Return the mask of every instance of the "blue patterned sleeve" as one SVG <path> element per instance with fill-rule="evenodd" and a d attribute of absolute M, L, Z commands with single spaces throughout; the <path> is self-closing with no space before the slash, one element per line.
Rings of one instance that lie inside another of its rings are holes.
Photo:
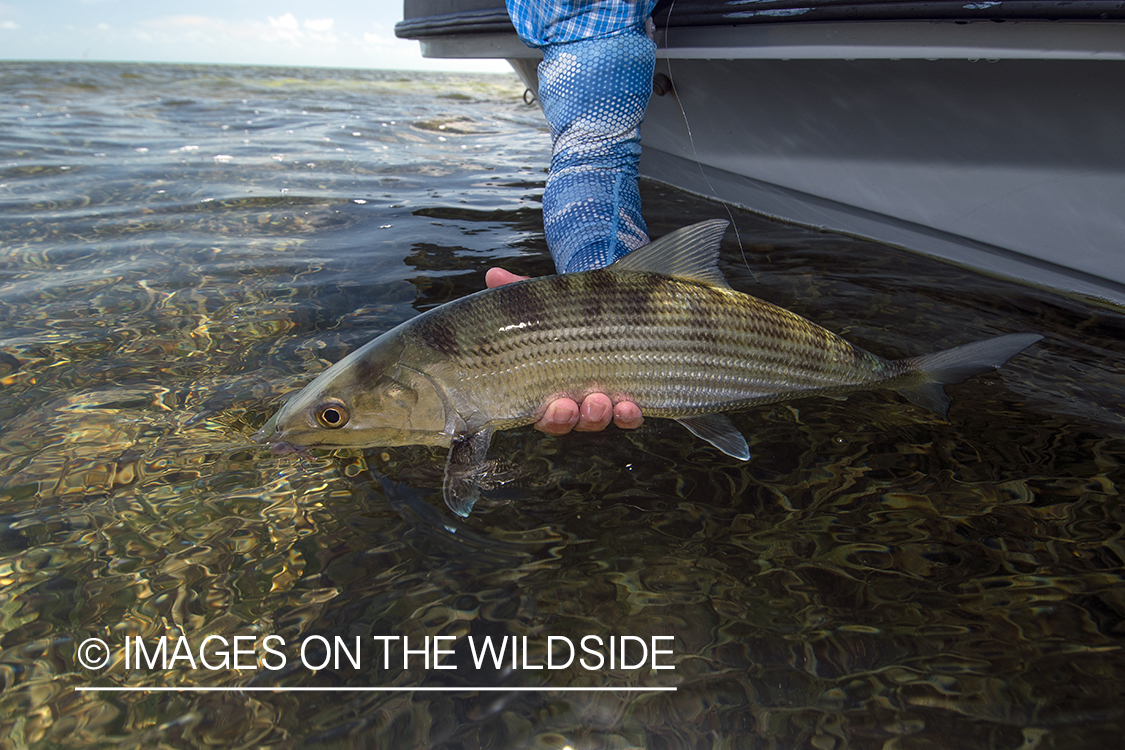
<path fill-rule="evenodd" d="M 620 34 L 629 31 L 643 32 L 645 23 L 654 8 L 656 0 L 643 0 L 639 2 L 627 2 L 623 0 L 505 0 L 509 15 L 521 39 L 530 46 L 537 47 L 593 39 Z"/>
<path fill-rule="evenodd" d="M 648 242 L 637 183 L 640 148 L 639 128 L 651 93 L 656 45 L 644 34 L 644 23 L 656 2 L 558 1 L 507 0 L 509 13 L 524 42 L 543 49 L 544 59 L 539 68 L 539 96 L 553 139 L 552 161 L 543 199 L 545 235 L 558 271 L 566 273 L 602 267 Z"/>

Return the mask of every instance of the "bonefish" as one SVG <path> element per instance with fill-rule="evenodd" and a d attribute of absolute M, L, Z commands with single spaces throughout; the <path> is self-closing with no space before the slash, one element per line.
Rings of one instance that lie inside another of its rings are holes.
<path fill-rule="evenodd" d="M 303 447 L 443 446 L 449 448 L 443 492 L 446 503 L 456 514 L 467 517 L 479 494 L 479 477 L 493 432 L 535 423 L 552 400 L 565 396 L 579 401 L 593 391 L 636 403 L 646 417 L 674 419 L 698 437 L 738 460 L 750 460 L 748 444 L 723 412 L 814 395 L 840 396 L 856 390 L 891 388 L 915 404 L 944 415 L 950 402 L 942 386 L 998 367 L 1042 337 L 1031 332 L 1002 335 L 941 352 L 899 360 L 886 360 L 787 310 L 732 289 L 718 269 L 719 244 L 728 222 L 716 219 L 683 228 L 637 250 L 602 269 L 526 280 L 479 292 L 428 311 L 393 328 L 333 365 L 287 402 L 256 435 L 259 440 Z"/>

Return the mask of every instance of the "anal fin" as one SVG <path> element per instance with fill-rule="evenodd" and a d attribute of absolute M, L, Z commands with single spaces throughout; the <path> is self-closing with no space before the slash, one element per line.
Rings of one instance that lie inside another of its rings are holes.
<path fill-rule="evenodd" d="M 750 459 L 750 453 L 748 445 L 744 437 L 734 426 L 728 417 L 722 414 L 706 414 L 675 419 L 682 425 L 695 435 L 709 443 L 724 453 L 735 458 L 745 461 Z"/>

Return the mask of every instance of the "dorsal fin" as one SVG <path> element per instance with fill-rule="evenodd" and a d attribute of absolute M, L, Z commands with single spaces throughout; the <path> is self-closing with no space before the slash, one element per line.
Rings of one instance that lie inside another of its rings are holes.
<path fill-rule="evenodd" d="M 621 270 L 656 273 L 703 282 L 710 285 L 730 288 L 718 267 L 719 244 L 729 224 L 727 220 L 715 219 L 702 222 L 679 229 L 648 244 L 615 261 L 609 268 Z"/>

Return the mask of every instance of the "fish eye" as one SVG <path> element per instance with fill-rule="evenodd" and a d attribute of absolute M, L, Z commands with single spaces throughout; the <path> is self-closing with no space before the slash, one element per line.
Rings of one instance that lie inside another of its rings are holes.
<path fill-rule="evenodd" d="M 331 399 L 319 405 L 316 409 L 315 413 L 318 423 L 325 428 L 334 429 L 340 428 L 347 424 L 350 418 L 350 413 L 346 406 L 340 401 L 335 399 Z"/>

